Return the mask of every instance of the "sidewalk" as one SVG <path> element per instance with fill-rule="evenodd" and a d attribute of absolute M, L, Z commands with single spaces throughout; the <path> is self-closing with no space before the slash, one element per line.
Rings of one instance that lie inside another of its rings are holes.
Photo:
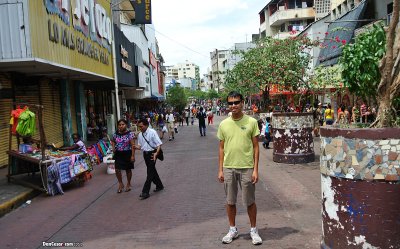
<path fill-rule="evenodd" d="M 4 215 L 25 203 L 25 202 L 38 195 L 41 192 L 11 182 L 9 184 L 7 178 L 8 171 L 8 167 L 3 167 L 5 168 L 0 168 L 0 217 L 4 216 Z"/>

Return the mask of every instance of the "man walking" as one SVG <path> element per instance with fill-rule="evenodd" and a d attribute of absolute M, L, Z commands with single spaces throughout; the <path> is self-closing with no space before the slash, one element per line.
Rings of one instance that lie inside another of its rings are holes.
<path fill-rule="evenodd" d="M 169 141 L 173 140 L 174 138 L 174 132 L 175 134 L 174 129 L 175 129 L 174 124 L 175 120 L 174 116 L 169 109 L 168 111 L 167 109 L 167 114 L 165 120 L 166 121 L 169 135 Z"/>
<path fill-rule="evenodd" d="M 189 125 L 189 112 L 190 114 L 189 109 L 185 109 L 184 114 L 185 120 L 188 127 Z"/>
<path fill-rule="evenodd" d="M 196 117 L 197 117 L 199 121 L 199 125 L 200 135 L 202 136 L 206 136 L 206 127 L 205 120 L 207 117 L 207 116 L 203 108 L 204 107 L 200 107 L 200 111 L 198 112 Z"/>
<path fill-rule="evenodd" d="M 232 116 L 222 121 L 219 127 L 217 134 L 220 141 L 219 148 L 219 165 L 218 178 L 221 183 L 224 183 L 224 187 L 226 196 L 226 208 L 230 227 L 227 235 L 223 237 L 222 242 L 227 244 L 230 243 L 239 236 L 235 225 L 236 211 L 236 203 L 238 191 L 238 184 L 242 191 L 242 200 L 247 209 L 251 227 L 250 234 L 254 245 L 262 244 L 262 240 L 258 233 L 256 226 L 257 207 L 255 201 L 255 185 L 258 181 L 258 171 L 259 153 L 258 136 L 260 133 L 257 122 L 254 118 L 248 116 L 243 113 L 243 96 L 237 92 L 233 91 L 228 94 L 227 100 Z"/>
<path fill-rule="evenodd" d="M 155 166 L 158 154 L 161 148 L 162 143 L 158 136 L 157 132 L 153 129 L 149 127 L 149 122 L 145 119 L 143 119 L 138 122 L 138 127 L 141 132 L 138 136 L 138 144 L 135 148 L 143 150 L 143 155 L 147 169 L 147 177 L 143 187 L 142 192 L 140 196 L 141 201 L 150 197 L 149 193 L 152 181 L 156 186 L 155 193 L 164 189 L 164 187 L 161 181 Z"/>

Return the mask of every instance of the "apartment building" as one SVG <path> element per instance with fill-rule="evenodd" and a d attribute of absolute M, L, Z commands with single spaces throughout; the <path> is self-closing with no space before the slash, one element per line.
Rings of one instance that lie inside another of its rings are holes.
<path fill-rule="evenodd" d="M 200 70 L 199 66 L 193 63 L 186 60 L 184 63 L 179 63 L 175 65 L 167 66 L 165 66 L 166 70 L 166 77 L 171 78 L 175 78 L 173 79 L 178 80 L 186 82 L 186 80 L 184 79 L 189 79 L 193 80 L 190 82 L 195 82 L 196 87 L 195 85 L 194 89 L 199 87 L 197 86 L 200 82 Z"/>
<path fill-rule="evenodd" d="M 223 89 L 223 85 L 225 81 L 226 71 L 227 70 L 226 66 L 226 62 L 230 54 L 230 50 L 226 49 L 225 50 L 221 50 L 215 49 L 214 51 L 210 52 L 211 64 L 211 71 L 209 75 L 210 77 L 209 85 L 209 89 L 214 89 L 218 92 Z"/>
<path fill-rule="evenodd" d="M 314 0 L 270 0 L 264 8 L 259 12 L 260 24 L 259 32 L 261 38 L 268 36 L 281 39 L 289 37 L 292 31 L 302 31 L 310 24 L 316 20 L 316 11 L 314 7 Z"/>

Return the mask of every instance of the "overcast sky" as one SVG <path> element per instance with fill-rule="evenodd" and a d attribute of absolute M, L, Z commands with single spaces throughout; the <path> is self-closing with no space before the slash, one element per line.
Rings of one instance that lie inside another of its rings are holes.
<path fill-rule="evenodd" d="M 160 51 L 165 61 L 165 65 L 174 65 L 178 63 L 184 63 L 186 59 L 200 66 L 201 77 L 211 67 L 210 62 L 210 52 L 216 49 L 226 49 L 232 47 L 234 43 L 249 41 L 251 41 L 251 34 L 258 33 L 259 27 L 259 18 L 258 14 L 268 1 L 266 0 L 157 0 L 152 0 L 152 17 L 156 32 L 156 36 L 159 43 Z"/>

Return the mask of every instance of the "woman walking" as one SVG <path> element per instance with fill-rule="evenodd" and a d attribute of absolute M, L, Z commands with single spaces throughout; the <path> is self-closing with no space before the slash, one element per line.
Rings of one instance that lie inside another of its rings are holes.
<path fill-rule="evenodd" d="M 118 129 L 113 136 L 111 143 L 114 154 L 116 174 L 119 184 L 117 193 L 121 193 L 124 189 L 124 185 L 122 179 L 122 175 L 121 170 L 126 170 L 127 182 L 125 189 L 125 192 L 129 192 L 131 189 L 132 168 L 134 168 L 135 154 L 135 134 L 127 129 L 128 122 L 124 119 L 120 119 L 117 124 L 118 124 Z"/>

